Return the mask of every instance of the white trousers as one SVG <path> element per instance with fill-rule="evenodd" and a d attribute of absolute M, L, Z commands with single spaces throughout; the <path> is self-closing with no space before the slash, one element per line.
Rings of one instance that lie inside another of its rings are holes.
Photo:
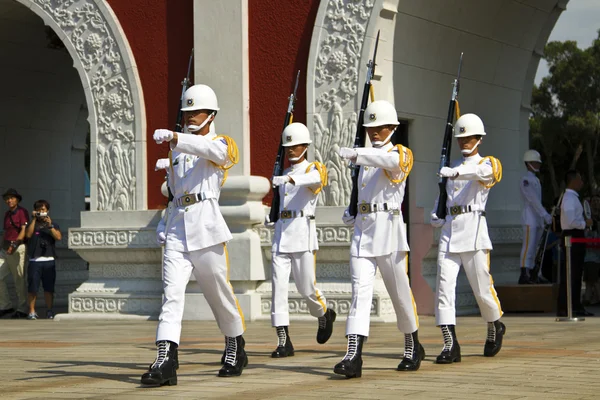
<path fill-rule="evenodd" d="M 523 240 L 520 258 L 520 265 L 522 268 L 533 269 L 535 266 L 535 258 L 539 242 L 543 233 L 543 228 L 539 226 L 531 225 L 523 225 Z"/>
<path fill-rule="evenodd" d="M 476 299 L 483 319 L 489 323 L 498 320 L 503 314 L 493 283 L 493 279 L 490 273 L 490 250 L 478 250 L 478 251 L 458 253 L 439 252 L 437 262 L 438 266 L 436 288 L 436 308 L 435 313 L 437 325 L 456 325 L 456 311 L 455 307 L 456 295 L 456 284 L 461 264 L 463 265 L 467 277 Z"/>
<path fill-rule="evenodd" d="M 272 326 L 289 326 L 289 320 L 288 297 L 290 272 L 292 272 L 297 289 L 306 302 L 311 316 L 320 317 L 324 315 L 326 310 L 326 299 L 316 286 L 316 261 L 315 254 L 310 251 L 306 252 L 288 253 L 272 253 L 272 299 L 271 316 Z"/>
<path fill-rule="evenodd" d="M 163 303 L 157 330 L 156 341 L 168 340 L 179 344 L 181 333 L 181 324 L 184 308 L 185 295 L 186 287 L 192 273 L 193 273 L 215 317 L 217 323 L 221 331 L 225 336 L 234 337 L 241 335 L 245 330 L 245 323 L 243 314 L 229 282 L 229 259 L 226 244 L 220 244 L 192 252 L 181 252 L 173 250 L 165 250 L 163 262 L 163 286 L 164 292 Z"/>
<path fill-rule="evenodd" d="M 408 252 L 400 251 L 383 256 L 373 257 L 350 257 L 350 263 L 352 290 L 352 303 L 350 308 L 346 326 L 346 335 L 353 334 L 369 336 L 370 320 L 374 280 L 377 268 L 379 266 L 384 283 L 389 294 L 396 313 L 398 329 L 404 333 L 414 333 L 418 328 L 418 318 L 416 306 L 410 286 L 408 275 Z"/>

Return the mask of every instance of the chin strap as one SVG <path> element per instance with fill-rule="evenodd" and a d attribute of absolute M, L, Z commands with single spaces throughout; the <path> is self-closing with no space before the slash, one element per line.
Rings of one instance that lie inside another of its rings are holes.
<path fill-rule="evenodd" d="M 202 129 L 205 125 L 211 121 L 211 116 L 212 118 L 215 114 L 215 111 L 212 111 L 202 124 L 198 126 L 196 125 L 188 125 L 188 130 L 191 132 L 196 132 Z"/>
<path fill-rule="evenodd" d="M 539 168 L 534 168 L 530 162 L 527 162 L 526 165 L 533 171 L 531 172 L 538 173 L 540 171 Z"/>
<path fill-rule="evenodd" d="M 481 138 L 471 149 L 467 149 L 461 150 L 462 155 L 465 156 L 470 156 L 477 148 L 481 142 Z"/>
<path fill-rule="evenodd" d="M 397 128 L 397 126 L 389 135 L 384 141 L 376 141 L 372 142 L 373 147 L 378 148 L 382 147 L 392 140 L 391 139 Z"/>
<path fill-rule="evenodd" d="M 302 153 L 302 154 L 297 157 L 291 158 L 289 158 L 289 161 L 292 162 L 296 162 L 298 161 L 304 156 L 308 149 L 308 146 Z"/>

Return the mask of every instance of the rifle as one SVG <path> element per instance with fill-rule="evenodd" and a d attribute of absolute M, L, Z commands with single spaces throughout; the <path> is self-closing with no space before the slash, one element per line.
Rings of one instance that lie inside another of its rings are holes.
<path fill-rule="evenodd" d="M 458 103 L 457 99 L 460 88 L 460 76 L 463 58 L 463 54 L 461 51 L 457 76 L 452 83 L 453 88 L 450 102 L 442 147 L 440 163 L 440 170 L 444 167 L 448 167 L 450 162 L 450 157 L 452 140 L 453 126 L 453 120 Z M 447 213 L 446 206 L 447 198 L 446 185 L 448 177 L 440 177 L 439 184 L 439 197 L 436 212 L 436 216 L 440 219 L 445 219 Z"/>
<path fill-rule="evenodd" d="M 194 49 L 192 48 L 188 64 L 188 68 L 186 76 L 181 83 L 182 87 L 177 116 L 175 126 L 175 132 L 183 132 L 183 111 L 181 110 L 183 105 L 183 98 L 185 93 L 189 87 L 191 83 L 190 78 L 191 71 L 194 52 Z M 167 184 L 168 192 L 168 197 L 169 201 L 172 201 L 174 197 L 170 189 Z M 169 158 L 171 158 L 171 152 L 169 152 Z M 168 171 L 167 173 L 167 179 L 168 177 Z"/>
<path fill-rule="evenodd" d="M 284 122 L 283 129 L 285 129 L 288 125 L 292 123 L 294 107 L 297 96 L 297 90 L 299 82 L 300 70 L 298 70 L 295 83 L 294 89 L 288 98 L 288 107 Z M 273 185 L 273 198 L 269 216 L 269 222 L 275 223 L 279 218 L 280 199 L 279 188 Z M 284 150 L 282 136 L 280 134 L 280 142 L 274 167 L 272 176 L 280 176 L 283 174 L 284 158 Z"/>
<path fill-rule="evenodd" d="M 178 111 L 175 128 L 175 132 L 183 132 L 183 111 L 181 111 L 184 93 L 185 93 L 191 84 L 190 77 L 194 52 L 194 49 L 192 48 L 188 64 L 188 68 L 186 76 L 181 83 L 182 87 L 182 92 L 180 98 Z"/>
<path fill-rule="evenodd" d="M 369 96 L 371 94 L 371 101 L 374 101 L 374 97 L 372 87 L 371 80 L 374 75 L 376 64 L 376 58 L 380 33 L 378 30 L 373 56 L 367 64 L 367 74 L 362 96 L 361 104 L 357 124 L 357 129 L 353 148 L 363 147 L 365 146 L 366 134 L 363 124 L 365 110 L 368 104 Z M 350 215 L 356 217 L 358 210 L 358 180 L 361 167 L 353 163 L 350 164 L 352 181 L 352 188 L 349 209 Z"/>

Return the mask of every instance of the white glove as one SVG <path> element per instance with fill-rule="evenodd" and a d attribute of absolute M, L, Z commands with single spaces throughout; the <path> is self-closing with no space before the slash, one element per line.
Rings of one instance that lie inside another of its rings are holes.
<path fill-rule="evenodd" d="M 290 182 L 290 178 L 288 175 L 284 175 L 282 176 L 273 176 L 272 178 L 272 182 L 274 186 L 280 186 Z"/>
<path fill-rule="evenodd" d="M 453 178 L 457 176 L 459 174 L 458 173 L 455 169 L 447 167 L 442 167 L 438 174 L 440 177 Z"/>
<path fill-rule="evenodd" d="M 357 151 L 355 149 L 343 147 L 339 149 L 339 156 L 342 158 L 355 162 L 358 155 Z"/>
<path fill-rule="evenodd" d="M 163 231 L 159 231 L 156 236 L 156 240 L 159 245 L 164 245 L 166 242 L 166 236 L 164 232 Z"/>
<path fill-rule="evenodd" d="M 170 160 L 167 158 L 161 158 L 163 159 L 158 159 L 155 166 L 155 171 L 166 169 L 170 167 Z"/>
<path fill-rule="evenodd" d="M 165 129 L 156 129 L 154 133 L 153 138 L 157 144 L 162 144 L 163 142 L 167 142 L 172 140 L 174 136 L 173 132 L 169 130 Z"/>
<path fill-rule="evenodd" d="M 270 216 L 268 214 L 265 216 L 264 225 L 265 227 L 269 228 L 273 228 L 275 224 L 275 223 L 270 221 Z"/>
<path fill-rule="evenodd" d="M 546 214 L 544 217 L 544 222 L 545 220 L 546 225 L 550 225 L 552 222 L 552 216 L 550 214 Z"/>
<path fill-rule="evenodd" d="M 349 211 L 350 210 L 346 209 L 342 217 L 342 220 L 345 225 L 352 226 L 355 224 L 355 217 L 350 215 Z"/>
<path fill-rule="evenodd" d="M 431 216 L 431 224 L 434 228 L 438 228 L 442 227 L 445 223 L 445 219 L 439 219 L 437 215 L 434 213 L 432 213 Z"/>

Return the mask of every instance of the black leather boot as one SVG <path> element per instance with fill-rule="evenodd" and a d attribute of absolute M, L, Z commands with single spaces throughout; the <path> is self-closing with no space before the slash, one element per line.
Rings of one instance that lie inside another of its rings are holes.
<path fill-rule="evenodd" d="M 489 357 L 493 357 L 501 350 L 503 337 L 506 331 L 505 325 L 499 320 L 492 322 L 488 322 L 488 330 L 486 342 L 484 348 L 484 356 Z"/>
<path fill-rule="evenodd" d="M 332 308 L 328 308 L 323 316 L 318 318 L 318 325 L 319 323 L 316 340 L 319 344 L 323 344 L 328 341 L 332 334 L 333 328 L 333 324 L 336 319 L 336 313 Z"/>
<path fill-rule="evenodd" d="M 440 355 L 436 359 L 436 363 L 441 364 L 450 364 L 454 362 L 461 362 L 461 357 L 460 346 L 457 340 L 454 325 L 442 325 L 441 328 L 444 340 L 444 347 Z"/>
<path fill-rule="evenodd" d="M 156 343 L 157 347 L 157 357 L 153 364 L 150 366 L 148 371 L 141 376 L 141 383 L 145 385 L 177 385 L 177 380 L 175 360 L 175 353 L 178 345 L 173 342 L 167 341 L 159 341 Z"/>
<path fill-rule="evenodd" d="M 414 332 L 409 334 L 405 334 L 405 347 L 403 359 L 396 369 L 399 371 L 416 371 L 419 369 L 421 362 L 425 356 L 425 351 L 423 347 L 420 343 L 418 339 L 418 330 Z"/>
<path fill-rule="evenodd" d="M 225 361 L 227 345 L 227 337 L 225 337 L 225 348 L 222 355 L 220 362 L 221 365 L 223 365 Z"/>
<path fill-rule="evenodd" d="M 530 284 L 534 283 L 530 277 L 528 272 L 526 268 L 522 267 L 521 269 L 521 273 L 518 282 L 518 284 Z"/>
<path fill-rule="evenodd" d="M 242 335 L 235 337 L 226 337 L 226 346 L 224 363 L 218 374 L 219 377 L 225 377 L 240 376 L 244 367 L 246 367 L 248 363 L 247 355 L 244 349 L 245 345 L 245 342 Z"/>
<path fill-rule="evenodd" d="M 277 348 L 273 352 L 271 356 L 273 358 L 281 358 L 294 356 L 294 349 L 292 343 L 290 339 L 288 330 L 288 326 L 281 326 L 276 328 L 278 339 L 278 344 Z"/>
<path fill-rule="evenodd" d="M 342 361 L 334 366 L 334 373 L 344 375 L 348 378 L 360 378 L 362 374 L 362 356 L 361 358 L 363 343 L 366 337 L 364 336 L 353 334 L 347 335 L 348 343 L 347 352 Z"/>

